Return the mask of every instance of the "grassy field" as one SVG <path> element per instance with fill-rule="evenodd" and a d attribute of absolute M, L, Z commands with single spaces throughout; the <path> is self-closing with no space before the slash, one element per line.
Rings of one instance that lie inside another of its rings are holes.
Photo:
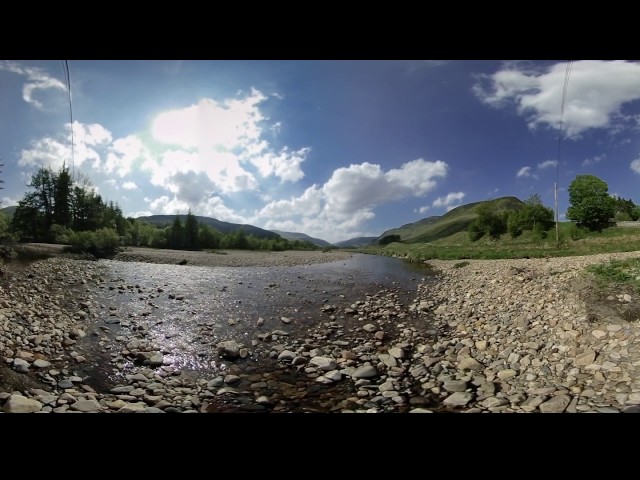
<path fill-rule="evenodd" d="M 392 243 L 384 247 L 373 246 L 359 251 L 390 256 L 404 257 L 411 261 L 420 261 L 434 259 L 452 260 L 461 259 L 543 258 L 548 257 L 583 255 L 640 250 L 640 228 L 627 228 L 613 227 L 600 232 L 572 232 L 572 224 L 568 222 L 560 223 L 560 238 L 559 247 L 556 243 L 555 229 L 550 230 L 544 239 L 536 238 L 532 232 L 526 232 L 515 240 L 506 234 L 497 240 L 483 238 L 474 243 L 469 240 L 467 232 L 460 232 L 445 238 L 426 243 Z"/>

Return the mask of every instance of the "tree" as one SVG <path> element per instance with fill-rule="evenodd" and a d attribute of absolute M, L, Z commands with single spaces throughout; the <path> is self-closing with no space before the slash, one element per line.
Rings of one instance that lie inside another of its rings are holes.
<path fill-rule="evenodd" d="M 181 221 L 179 216 L 177 214 L 172 225 L 170 228 L 170 232 L 167 240 L 168 242 L 168 247 L 172 249 L 182 249 L 184 246 L 184 228 Z"/>
<path fill-rule="evenodd" d="M 545 232 L 553 226 L 554 222 L 554 213 L 552 209 L 544 206 L 540 197 L 538 194 L 532 194 L 524 203 L 522 208 L 511 212 L 508 217 L 507 226 L 507 231 L 511 234 L 512 238 L 516 238 L 526 230 L 531 230 L 543 236 Z"/>
<path fill-rule="evenodd" d="M 600 231 L 609 226 L 610 222 L 614 218 L 616 201 L 608 193 L 608 184 L 595 176 L 591 175 L 578 175 L 569 186 L 569 200 L 570 206 L 567 211 L 567 219 L 575 222 L 578 227 L 584 227 L 592 231 Z"/>
<path fill-rule="evenodd" d="M 192 250 L 198 249 L 199 245 L 198 239 L 199 231 L 197 219 L 195 217 L 189 209 L 185 222 L 184 233 L 184 247 L 187 249 Z"/>
<path fill-rule="evenodd" d="M 54 176 L 54 205 L 53 220 L 55 224 L 67 227 L 71 225 L 71 214 L 70 199 L 73 180 L 69 174 L 69 167 L 63 166 L 59 173 Z"/>
<path fill-rule="evenodd" d="M 488 202 L 479 206 L 476 211 L 478 216 L 470 225 L 468 230 L 470 239 L 474 242 L 486 234 L 490 235 L 494 239 L 498 238 L 507 231 L 507 218 L 505 214 L 509 214 L 505 211 L 502 215 L 495 211 L 494 207 Z"/>

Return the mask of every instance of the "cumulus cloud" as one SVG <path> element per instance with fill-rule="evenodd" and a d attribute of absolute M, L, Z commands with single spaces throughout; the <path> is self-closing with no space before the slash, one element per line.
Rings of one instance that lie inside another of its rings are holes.
<path fill-rule="evenodd" d="M 23 100 L 40 110 L 44 110 L 44 105 L 39 101 L 34 98 L 34 94 L 38 91 L 45 91 L 51 89 L 66 92 L 67 90 L 66 86 L 59 80 L 50 76 L 41 69 L 22 65 L 16 62 L 8 61 L 0 61 L 0 70 L 8 71 L 22 76 L 26 77 L 26 81 L 23 86 L 22 93 Z"/>
<path fill-rule="evenodd" d="M 419 208 L 418 212 L 421 214 L 423 214 L 429 210 L 431 208 L 428 206 L 423 206 Z"/>
<path fill-rule="evenodd" d="M 532 176 L 531 171 L 532 170 L 530 166 L 524 166 L 526 167 L 522 167 L 517 173 L 516 176 L 517 178 L 524 177 L 528 177 Z"/>
<path fill-rule="evenodd" d="M 582 60 L 573 62 L 570 73 L 561 123 L 561 105 L 565 81 L 567 62 L 562 62 L 551 66 L 543 71 L 533 71 L 516 64 L 507 66 L 492 75 L 480 76 L 473 89 L 480 101 L 497 108 L 502 108 L 508 105 L 515 105 L 518 114 L 524 117 L 531 130 L 542 125 L 557 129 L 562 128 L 568 137 L 576 138 L 589 129 L 601 128 L 618 130 L 622 124 L 633 123 L 633 119 L 624 117 L 620 112 L 624 104 L 640 99 L 640 62 L 622 61 Z"/>
<path fill-rule="evenodd" d="M 452 192 L 443 197 L 439 197 L 433 202 L 433 206 L 437 208 L 438 207 L 448 207 L 454 204 L 460 203 L 465 196 L 465 192 Z"/>
<path fill-rule="evenodd" d="M 637 160 L 633 160 L 630 164 L 630 168 L 636 173 L 640 174 L 640 159 L 635 159 Z"/>
<path fill-rule="evenodd" d="M 109 147 L 104 166 L 105 173 L 115 173 L 121 177 L 123 177 L 132 172 L 133 167 L 136 162 L 140 164 L 152 161 L 152 156 L 148 148 L 145 146 L 140 138 L 134 135 L 129 136 L 115 140 Z"/>
<path fill-rule="evenodd" d="M 22 150 L 18 165 L 36 167 L 43 166 L 50 166 L 55 170 L 59 169 L 63 164 L 79 166 L 86 162 L 92 161 L 92 167 L 96 169 L 101 166 L 101 157 L 100 153 L 112 140 L 112 134 L 100 124 L 83 124 L 74 120 L 73 125 L 73 149 L 71 141 L 71 124 L 65 124 L 65 129 L 68 133 L 58 138 L 46 137 L 32 141 L 29 149 Z"/>
<path fill-rule="evenodd" d="M 585 167 L 593 165 L 598 163 L 603 160 L 606 156 L 606 154 L 602 154 L 589 158 L 585 159 L 582 163 L 582 167 Z"/>
<path fill-rule="evenodd" d="M 406 198 L 423 196 L 434 188 L 438 177 L 445 177 L 448 168 L 446 162 L 417 159 L 385 172 L 380 165 L 368 163 L 355 164 L 335 170 L 329 180 L 322 186 L 314 185 L 306 189 L 302 195 L 285 200 L 272 201 L 257 212 L 253 219 L 266 221 L 265 228 L 293 231 L 300 231 L 332 241 L 337 241 L 352 237 L 370 233 L 362 230 L 363 223 L 375 217 L 374 208 L 383 203 Z"/>
<path fill-rule="evenodd" d="M 157 116 L 151 128 L 152 136 L 166 148 L 160 155 L 145 162 L 143 168 L 152 172 L 152 184 L 170 190 L 175 175 L 192 171 L 198 174 L 205 174 L 221 193 L 258 190 L 259 185 L 256 174 L 266 178 L 272 176 L 279 178 L 280 182 L 297 182 L 305 176 L 301 166 L 310 150 L 309 146 L 291 150 L 287 145 L 277 150 L 271 147 L 265 136 L 272 135 L 282 127 L 280 121 L 269 127 L 259 105 L 268 97 L 253 88 L 249 94 L 235 98 L 218 101 L 211 99 L 203 99 L 198 103 L 185 108 L 164 112 Z"/>
<path fill-rule="evenodd" d="M 546 169 L 556 167 L 557 163 L 557 161 L 555 160 L 548 160 L 538 164 L 537 167 L 539 169 Z"/>
<path fill-rule="evenodd" d="M 133 190 L 138 188 L 138 187 L 135 182 L 131 181 L 126 181 L 122 186 L 122 188 L 126 190 Z"/>
<path fill-rule="evenodd" d="M 288 147 L 284 147 L 279 153 L 269 152 L 263 155 L 254 157 L 250 160 L 258 169 L 260 173 L 263 177 L 274 175 L 280 178 L 282 182 L 288 181 L 295 182 L 303 178 L 304 174 L 301 169 L 300 166 L 310 151 L 310 148 L 306 147 L 293 152 L 288 151 Z"/>

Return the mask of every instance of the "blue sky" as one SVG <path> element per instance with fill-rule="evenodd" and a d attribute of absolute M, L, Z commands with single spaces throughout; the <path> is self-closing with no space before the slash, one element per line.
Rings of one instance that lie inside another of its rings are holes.
<path fill-rule="evenodd" d="M 126 215 L 192 213 L 265 228 L 301 232 L 333 242 L 359 236 L 376 236 L 389 229 L 433 215 L 441 215 L 457 205 L 510 195 L 524 199 L 537 192 L 548 206 L 553 206 L 553 184 L 558 179 L 560 219 L 568 206 L 567 186 L 579 174 L 594 174 L 608 183 L 610 192 L 640 202 L 637 187 L 640 177 L 640 62 L 575 60 L 571 66 L 562 119 L 561 103 L 567 70 L 567 61 L 423 60 L 363 61 L 207 61 L 91 61 L 69 60 L 75 146 L 72 159 L 68 94 L 62 60 L 32 61 L 0 61 L 0 156 L 5 190 L 0 191 L 2 206 L 15 205 L 25 192 L 30 173 L 43 164 L 57 170 L 63 163 L 72 164 L 76 175 L 88 179 L 104 199 L 118 202 Z M 560 165 L 556 165 L 560 131 L 562 135 Z"/>

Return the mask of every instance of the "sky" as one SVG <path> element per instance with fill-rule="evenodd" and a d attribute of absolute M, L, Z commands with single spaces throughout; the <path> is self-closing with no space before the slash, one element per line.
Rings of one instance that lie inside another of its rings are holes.
<path fill-rule="evenodd" d="M 65 60 L 28 61 L 0 60 L 0 169 L 2 207 L 16 205 L 28 189 L 30 175 L 42 165 L 57 170 L 66 163 L 78 179 L 88 180 L 104 200 L 117 202 L 126 216 L 187 213 L 277 230 L 301 232 L 333 243 L 359 236 L 379 236 L 383 231 L 435 215 L 442 215 L 459 205 L 511 195 L 523 200 L 537 193 L 548 207 L 554 207 L 554 185 L 557 181 L 560 221 L 569 207 L 567 188 L 577 175 L 592 174 L 608 183 L 609 193 L 640 202 L 640 62 L 619 60 L 523 61 L 473 60 L 304 60 L 174 60 L 68 60 L 70 91 L 65 76 Z"/>

